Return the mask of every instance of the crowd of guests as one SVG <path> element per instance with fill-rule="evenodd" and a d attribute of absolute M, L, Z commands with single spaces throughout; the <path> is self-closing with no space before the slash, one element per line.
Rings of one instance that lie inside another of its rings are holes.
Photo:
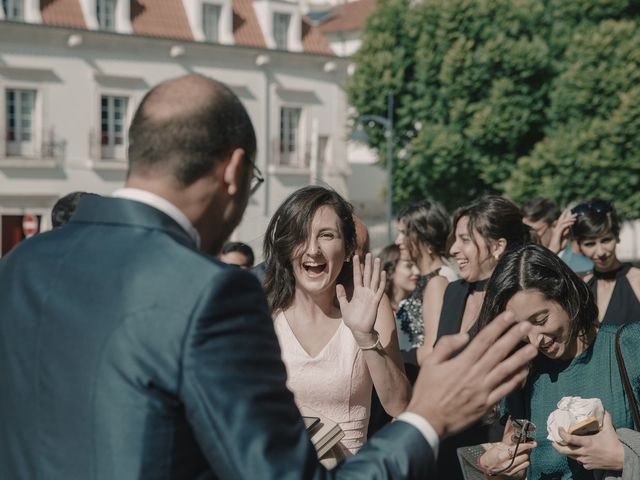
<path fill-rule="evenodd" d="M 550 199 L 535 198 L 520 207 L 502 196 L 483 196 L 449 214 L 438 201 L 424 200 L 403 208 L 398 215 L 396 242 L 383 248 L 376 259 L 356 254 L 357 236 L 352 208 L 335 191 L 312 185 L 299 190 L 286 199 L 274 215 L 265 234 L 263 284 L 273 312 L 273 319 L 288 377 L 287 383 L 302 411 L 309 408 L 339 423 L 346 437 L 321 459 L 328 467 L 357 451 L 365 443 L 368 431 L 375 431 L 406 407 L 415 373 L 442 336 L 465 332 L 474 335 L 505 310 L 513 311 L 518 321 L 534 325 L 528 339 L 541 353 L 531 365 L 527 381 L 489 416 L 441 443 L 438 456 L 438 478 L 463 479 L 457 449 L 471 445 L 485 445 L 476 466 L 482 477 L 529 478 L 592 479 L 593 470 L 608 472 L 601 478 L 638 478 L 640 434 L 635 433 L 631 405 L 640 399 L 640 365 L 634 350 L 640 342 L 640 301 L 640 269 L 616 258 L 620 223 L 612 202 L 592 198 L 562 212 Z M 589 438 L 566 434 L 565 446 L 546 440 L 546 418 L 563 396 L 600 397 L 608 413 L 600 433 Z M 614 353 L 616 330 L 625 324 L 623 353 L 634 390 L 634 398 L 626 398 Z M 511 418 L 528 419 L 538 426 L 535 439 L 514 444 Z"/>
<path fill-rule="evenodd" d="M 418 369 L 441 337 L 462 332 L 475 333 L 505 310 L 513 311 L 519 321 L 533 323 L 529 341 L 542 353 L 531 365 L 526 383 L 500 405 L 492 418 L 485 418 L 441 443 L 438 458 L 439 478 L 463 478 L 457 449 L 471 445 L 485 445 L 476 465 L 482 476 L 543 478 L 555 474 L 564 479 L 592 478 L 592 470 L 608 471 L 606 478 L 631 478 L 640 473 L 640 434 L 635 433 L 631 405 L 640 398 L 640 366 L 634 350 L 640 338 L 640 281 L 640 269 L 616 258 L 621 223 L 611 202 L 592 198 L 562 212 L 550 199 L 534 198 L 520 207 L 500 196 L 485 196 L 457 209 L 451 217 L 437 201 L 423 200 L 403 208 L 398 214 L 396 242 L 383 248 L 375 260 L 368 251 L 368 233 L 363 223 L 354 215 L 351 205 L 332 189 L 311 186 L 299 190 L 286 199 L 273 216 L 264 237 L 264 262 L 255 269 L 267 296 L 287 373 L 287 384 L 302 412 L 317 412 L 337 423 L 345 436 L 319 460 L 329 469 L 360 450 L 368 435 L 406 409 Z M 565 446 L 548 441 L 540 427 L 535 439 L 514 443 L 512 418 L 526 418 L 542 428 L 558 400 L 567 395 L 601 398 L 607 411 L 602 431 L 586 443 L 583 437 L 566 434 Z M 246 270 L 254 267 L 254 253 L 249 245 L 236 241 L 223 244 L 218 259 Z M 617 329 L 626 323 L 624 349 L 635 398 L 627 398 L 614 355 Z M 83 192 L 75 192 L 60 200 L 52 212 L 54 228 L 67 222 Z"/>
<path fill-rule="evenodd" d="M 373 257 L 366 228 L 345 199 L 329 188 L 309 185 L 292 193 L 275 212 L 264 235 L 263 262 L 255 267 L 253 249 L 241 242 L 224 243 L 239 222 L 250 196 L 264 179 L 253 162 L 257 141 L 246 109 L 226 85 L 197 75 L 188 75 L 157 86 L 145 96 L 131 123 L 127 184 L 108 198 L 77 191 L 58 202 L 52 214 L 54 231 L 29 239 L 0 261 L 0 463 L 10 478 L 389 478 L 463 479 L 461 448 L 479 446 L 469 465 L 480 478 L 581 479 L 640 479 L 640 359 L 640 269 L 620 261 L 615 253 L 621 226 L 612 202 L 590 198 L 561 213 L 551 200 L 535 198 L 521 207 L 501 196 L 483 196 L 449 214 L 439 202 L 425 199 L 399 211 L 396 242 Z M 561 430 L 562 443 L 546 439 L 546 417 L 563 396 L 599 397 L 606 411 L 598 432 L 587 437 Z M 299 413 L 314 412 L 340 426 L 339 441 L 316 459 Z"/>

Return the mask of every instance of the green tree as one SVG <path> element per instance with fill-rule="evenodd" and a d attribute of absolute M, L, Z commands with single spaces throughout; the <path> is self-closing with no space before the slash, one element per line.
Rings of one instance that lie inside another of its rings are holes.
<path fill-rule="evenodd" d="M 576 30 L 564 57 L 564 68 L 554 81 L 550 95 L 549 120 L 546 137 L 528 155 L 521 158 L 505 188 L 506 193 L 519 201 L 535 193 L 554 197 L 562 204 L 594 196 L 615 200 L 618 211 L 626 217 L 637 217 L 640 213 L 640 49 L 640 29 L 636 21 L 620 20 L 606 20 L 596 24 L 584 25 Z"/>
<path fill-rule="evenodd" d="M 347 86 L 348 98 L 359 114 L 386 115 L 386 95 L 391 92 L 396 95 L 396 152 L 406 153 L 396 160 L 394 172 L 394 201 L 404 203 L 427 197 L 437 198 L 452 209 L 484 192 L 505 193 L 518 201 L 533 195 L 546 195 L 564 203 L 595 194 L 614 199 L 623 215 L 640 215 L 638 193 L 637 106 L 639 39 L 637 33 L 640 2 L 632 0 L 433 0 L 410 5 L 403 0 L 383 0 L 365 28 L 362 47 L 355 58 L 357 69 Z M 370 130 L 373 147 L 385 148 L 381 127 Z"/>

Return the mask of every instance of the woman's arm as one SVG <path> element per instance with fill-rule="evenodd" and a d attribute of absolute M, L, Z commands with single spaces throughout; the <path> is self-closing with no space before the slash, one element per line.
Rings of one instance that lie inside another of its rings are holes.
<path fill-rule="evenodd" d="M 441 311 L 443 306 L 444 294 L 449 282 L 444 276 L 439 275 L 432 278 L 428 281 L 423 293 L 422 306 L 422 317 L 424 324 L 424 345 L 419 349 L 418 356 L 418 362 L 421 363 L 421 358 L 432 351 L 437 335 Z"/>
<path fill-rule="evenodd" d="M 374 328 L 378 333 L 382 349 L 370 350 L 363 350 L 364 358 L 372 378 L 373 383 L 381 403 L 386 412 L 391 416 L 395 417 L 405 410 L 411 396 L 411 386 L 406 376 L 400 352 L 393 313 L 388 298 L 384 296 L 378 308 L 378 313 Z"/>
<path fill-rule="evenodd" d="M 627 274 L 627 278 L 638 301 L 640 301 L 640 268 L 632 267 Z"/>
<path fill-rule="evenodd" d="M 395 417 L 405 409 L 410 399 L 411 389 L 405 374 L 400 354 L 395 327 L 395 322 L 389 301 L 384 294 L 384 288 L 386 277 L 385 272 L 380 270 L 380 259 L 371 260 L 371 254 L 366 254 L 364 266 L 361 266 L 357 255 L 353 257 L 353 269 L 354 289 L 352 297 L 348 299 L 344 288 L 340 284 L 335 288 L 344 323 L 351 331 L 357 344 L 361 348 L 379 398 L 383 407 L 388 414 Z"/>

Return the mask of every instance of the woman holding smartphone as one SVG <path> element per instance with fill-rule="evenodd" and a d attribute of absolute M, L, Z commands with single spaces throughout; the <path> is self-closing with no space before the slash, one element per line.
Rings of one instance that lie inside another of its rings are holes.
<path fill-rule="evenodd" d="M 530 374 L 523 388 L 506 399 L 502 409 L 513 418 L 528 419 L 536 425 L 535 444 L 515 446 L 508 438 L 490 448 L 480 459 L 480 465 L 490 474 L 506 469 L 504 474 L 532 479 L 552 478 L 562 480 L 593 480 L 595 470 L 606 476 L 597 478 L 638 478 L 639 451 L 628 446 L 640 443 L 640 433 L 633 431 L 632 401 L 637 405 L 640 399 L 640 359 L 637 355 L 637 348 L 640 343 L 640 322 L 623 326 L 620 335 L 620 344 L 634 398 L 627 398 L 615 357 L 616 327 L 599 324 L 596 304 L 589 288 L 557 255 L 542 246 L 526 245 L 509 252 L 499 261 L 487 286 L 487 293 L 480 313 L 479 324 L 481 328 L 499 313 L 508 310 L 514 313 L 518 322 L 530 322 L 534 327 L 528 336 L 528 341 L 539 349 L 540 355 L 532 362 Z M 566 446 L 547 440 L 546 419 L 565 395 L 600 399 L 606 411 L 601 431 L 586 438 L 560 431 Z"/>

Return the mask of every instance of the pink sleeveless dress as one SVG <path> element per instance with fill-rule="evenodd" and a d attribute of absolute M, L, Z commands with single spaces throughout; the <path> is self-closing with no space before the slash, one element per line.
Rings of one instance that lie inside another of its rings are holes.
<path fill-rule="evenodd" d="M 305 406 L 320 413 L 340 425 L 345 434 L 340 444 L 350 452 L 354 455 L 366 441 L 372 389 L 372 381 L 362 352 L 358 347 L 349 329 L 341 322 L 337 330 L 327 344 L 315 357 L 311 357 L 300 344 L 290 327 L 283 312 L 279 310 L 274 320 L 275 329 L 282 352 L 282 356 L 288 375 L 287 386 L 293 392 L 296 404 L 300 407 Z"/>

